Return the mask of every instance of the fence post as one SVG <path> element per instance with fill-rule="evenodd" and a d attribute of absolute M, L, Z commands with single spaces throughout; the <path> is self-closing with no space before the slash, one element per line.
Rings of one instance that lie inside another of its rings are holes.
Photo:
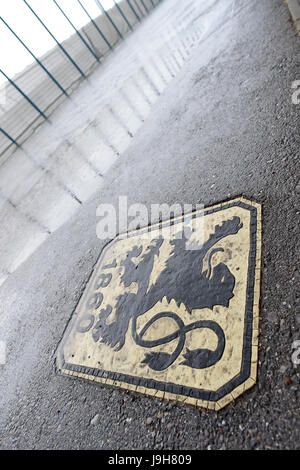
<path fill-rule="evenodd" d="M 113 0 L 115 5 L 123 19 L 124 19 L 131 31 L 132 30 L 133 30 L 132 26 L 126 16 L 123 12 L 122 10 L 118 4 L 115 0 Z"/>
<path fill-rule="evenodd" d="M 140 0 L 143 6 L 147 13 L 149 13 L 149 11 L 145 4 L 143 0 Z"/>
<path fill-rule="evenodd" d="M 14 81 L 7 76 L 4 71 L 0 69 L 0 73 L 10 82 L 12 86 L 14 86 L 17 90 L 31 105 L 45 120 L 49 119 L 47 117 L 32 100 L 22 91 Z"/>
<path fill-rule="evenodd" d="M 87 78 L 86 77 L 84 73 L 66 50 L 62 45 L 56 38 L 53 34 L 47 27 L 41 19 L 28 3 L 26 0 L 23 0 L 24 2 L 30 10 L 35 16 L 42 25 L 54 40 L 59 47 L 66 56 L 71 62 L 78 71 L 83 77 L 83 78 Z"/>
<path fill-rule="evenodd" d="M 113 49 L 112 45 L 109 42 L 96 23 L 90 15 L 84 6 L 81 2 L 80 0 L 77 0 L 80 5 L 87 15 L 99 33 L 103 40 L 104 40 L 111 50 Z"/>
<path fill-rule="evenodd" d="M 134 3 L 138 11 L 142 18 L 143 17 L 145 16 L 145 15 L 138 2 L 136 1 L 138 0 L 134 0 Z"/>
<path fill-rule="evenodd" d="M 59 5 L 56 0 L 52 0 L 54 3 L 59 9 L 63 15 L 75 31 L 81 40 L 85 45 L 90 52 L 95 58 L 97 61 L 98 62 L 100 63 L 100 59 L 99 58 L 94 52 L 89 45 L 85 40 L 81 34 L 74 25 L 66 14 Z"/>
<path fill-rule="evenodd" d="M 123 35 L 121 33 L 113 21 L 110 16 L 104 8 L 99 0 L 96 0 L 97 5 L 98 5 L 101 10 L 106 16 L 114 28 L 117 32 L 121 39 L 124 39 Z"/>
<path fill-rule="evenodd" d="M 18 147 L 20 147 L 20 143 L 19 145 L 18 142 L 9 135 L 4 129 L 0 128 L 0 131 L 14 144 Z"/>
<path fill-rule="evenodd" d="M 141 21 L 140 18 L 135 10 L 132 5 L 130 1 L 131 0 L 127 0 L 127 3 L 136 17 L 139 22 Z"/>
<path fill-rule="evenodd" d="M 20 38 L 5 21 L 1 16 L 0 19 L 11 32 L 31 55 L 40 66 L 46 73 L 50 78 L 63 93 L 67 96 L 69 95 L 66 91 L 55 78 L 35 55 L 26 45 Z"/>

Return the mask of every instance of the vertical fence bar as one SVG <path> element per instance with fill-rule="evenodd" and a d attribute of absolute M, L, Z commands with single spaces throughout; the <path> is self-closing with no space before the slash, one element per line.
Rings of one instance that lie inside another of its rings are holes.
<path fill-rule="evenodd" d="M 124 39 L 123 35 L 121 33 L 110 16 L 104 8 L 99 0 L 96 0 L 96 2 L 98 6 L 101 10 L 106 16 L 116 31 L 122 40 L 123 39 Z"/>
<path fill-rule="evenodd" d="M 84 6 L 81 2 L 80 0 L 77 0 L 80 5 L 85 12 L 102 38 L 111 50 L 113 49 L 113 47 L 109 42 L 98 26 L 94 20 L 90 15 Z"/>
<path fill-rule="evenodd" d="M 63 15 L 69 23 L 81 40 L 85 45 L 90 52 L 94 57 L 96 60 L 96 61 L 100 63 L 100 60 L 98 56 L 97 56 L 78 30 L 74 25 L 66 14 L 59 5 L 56 0 L 52 0 L 54 3 L 59 9 Z"/>
<path fill-rule="evenodd" d="M 26 45 L 20 38 L 13 30 L 5 21 L 1 16 L 0 19 L 4 24 L 23 46 L 31 55 L 39 65 L 45 72 L 60 90 L 67 96 L 69 95 L 66 91 L 55 78 L 35 55 Z"/>
<path fill-rule="evenodd" d="M 22 91 L 14 81 L 7 76 L 4 71 L 0 69 L 0 73 L 8 80 L 13 87 L 17 89 L 17 90 L 30 104 L 45 120 L 49 119 L 47 117 L 33 101 Z"/>
<path fill-rule="evenodd" d="M 120 14 L 127 24 L 130 30 L 132 31 L 133 29 L 131 24 L 127 18 L 118 4 L 115 0 L 113 0 L 115 5 L 118 10 Z"/>
<path fill-rule="evenodd" d="M 47 27 L 41 19 L 28 3 L 26 0 L 23 0 L 24 2 L 30 10 L 53 39 L 62 51 L 82 76 L 83 78 L 87 78 L 86 77 L 84 73 L 78 65 L 66 50 Z"/>
<path fill-rule="evenodd" d="M 141 16 L 142 17 L 146 16 L 145 15 L 137 1 L 138 0 L 133 0 L 136 7 L 138 11 Z"/>
<path fill-rule="evenodd" d="M 149 13 L 149 11 L 146 5 L 145 6 L 145 2 L 142 0 L 140 0 L 147 13 Z"/>
<path fill-rule="evenodd" d="M 9 135 L 4 129 L 0 128 L 0 131 L 14 144 L 18 147 L 20 147 L 20 143 L 19 145 L 18 142 Z"/>
<path fill-rule="evenodd" d="M 139 22 L 141 21 L 141 20 L 137 13 L 133 7 L 130 1 L 131 0 L 126 0 L 127 2 L 127 3 L 134 14 Z"/>
<path fill-rule="evenodd" d="M 87 78 L 85 74 L 76 62 L 61 43 L 56 38 L 46 25 L 31 6 L 27 0 L 23 0 L 25 4 L 47 32 L 52 38 L 67 58 L 77 70 L 83 78 Z M 22 40 L 17 34 L 6 22 L 1 16 L 0 19 L 3 23 L 22 45 L 55 84 L 63 93 L 64 95 L 69 96 L 67 92 L 51 73 Z M 48 120 L 47 116 L 31 98 L 17 85 L 15 81 L 8 76 L 1 68 L 0 73 L 35 110 L 43 119 Z M 101 62 L 100 59 L 89 45 L 80 32 L 71 21 L 65 12 L 56 0 L 52 0 L 74 30 L 86 47 L 96 60 L 97 62 Z M 79 4 L 95 27 L 102 38 L 112 51 L 113 47 L 108 40 L 89 13 L 83 4 L 81 0 L 77 0 Z M 99 0 L 95 0 L 99 8 L 105 15 L 121 39 L 125 39 L 122 34 L 112 19 Z M 122 10 L 117 1 L 113 0 L 115 6 L 121 16 L 128 26 L 131 31 L 133 27 L 126 15 Z M 20 149 L 21 145 L 17 141 L 2 128 L 0 126 L 0 132 L 13 144 Z M 133 6 L 130 0 L 126 0 L 129 7 L 139 22 L 142 20 Z M 136 0 L 134 0 L 135 5 L 142 17 L 146 15 Z M 145 12 L 149 13 L 149 9 L 143 0 L 140 1 L 144 8 Z M 156 5 L 153 0 L 150 0 L 153 9 Z M 162 0 L 158 0 L 159 4 Z"/>

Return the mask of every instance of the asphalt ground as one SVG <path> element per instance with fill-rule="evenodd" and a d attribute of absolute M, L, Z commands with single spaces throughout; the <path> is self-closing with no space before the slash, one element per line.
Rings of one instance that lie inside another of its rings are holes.
<path fill-rule="evenodd" d="M 286 6 L 278 0 L 231 2 L 230 14 L 193 49 L 191 57 L 154 105 L 146 121 L 133 138 L 131 144 L 109 171 L 101 188 L 79 208 L 75 215 L 46 240 L 1 286 L 0 314 L 2 334 L 7 342 L 6 363 L 1 366 L 0 387 L 0 449 L 299 449 L 299 365 L 292 363 L 293 342 L 300 339 L 300 328 L 296 321 L 299 278 L 299 208 L 299 105 L 292 103 L 292 83 L 299 78 L 299 45 Z M 260 316 L 259 361 L 257 384 L 218 413 L 148 397 L 59 375 L 55 368 L 55 351 L 105 242 L 96 238 L 96 207 L 106 201 L 118 206 L 119 195 L 128 195 L 128 204 L 138 202 L 150 207 L 151 203 L 188 203 L 209 205 L 242 195 L 263 204 L 262 278 Z M 223 2 L 219 0 L 211 7 L 218 9 Z"/>

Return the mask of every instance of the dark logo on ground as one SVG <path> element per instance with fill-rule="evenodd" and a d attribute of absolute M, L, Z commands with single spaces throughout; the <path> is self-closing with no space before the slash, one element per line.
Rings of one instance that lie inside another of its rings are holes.
<path fill-rule="evenodd" d="M 169 242 L 172 246 L 172 252 L 164 268 L 159 275 L 155 283 L 148 288 L 151 274 L 153 269 L 155 256 L 159 256 L 159 251 L 164 241 L 162 237 L 151 241 L 147 250 L 137 265 L 133 260 L 141 255 L 144 246 L 135 245 L 121 262 L 124 272 L 120 281 L 124 287 L 129 287 L 134 281 L 138 286 L 138 293 L 125 293 L 119 296 L 116 300 L 114 321 L 110 323 L 106 322 L 114 309 L 110 305 L 100 310 L 98 320 L 92 330 L 92 336 L 95 342 L 100 341 L 117 351 L 123 348 L 131 319 L 132 323 L 131 331 L 132 336 L 137 345 L 147 349 L 154 348 L 178 339 L 177 345 L 172 353 L 160 352 L 147 352 L 142 362 L 148 365 L 151 369 L 159 371 L 166 369 L 179 357 L 183 350 L 188 332 L 198 329 L 210 329 L 216 334 L 218 341 L 216 349 L 212 351 L 201 347 L 191 350 L 187 348 L 182 357 L 181 365 L 199 369 L 211 366 L 218 362 L 222 356 L 225 346 L 225 336 L 221 326 L 214 320 L 203 320 L 193 321 L 186 325 L 177 313 L 166 311 L 155 314 L 143 327 L 139 332 L 137 328 L 137 319 L 165 297 L 170 301 L 174 299 L 178 306 L 183 304 L 192 317 L 193 310 L 207 308 L 212 309 L 216 305 L 228 307 L 230 300 L 234 295 L 235 277 L 226 265 L 222 262 L 213 267 L 211 263 L 213 255 L 217 252 L 224 251 L 221 247 L 214 247 L 218 242 L 228 236 L 236 234 L 243 226 L 239 217 L 234 217 L 214 227 L 214 231 L 203 245 L 190 250 L 185 248 L 190 236 L 185 229 Z M 177 329 L 173 333 L 154 340 L 144 339 L 145 334 L 152 325 L 162 318 L 168 318 L 177 324 Z M 204 271 L 203 262 L 206 256 L 208 260 L 208 268 Z"/>

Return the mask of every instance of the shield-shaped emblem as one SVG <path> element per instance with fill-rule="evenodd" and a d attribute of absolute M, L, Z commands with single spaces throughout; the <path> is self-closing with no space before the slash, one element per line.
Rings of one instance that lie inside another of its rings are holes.
<path fill-rule="evenodd" d="M 101 254 L 58 350 L 57 362 L 58 368 L 62 373 L 121 387 L 153 396 L 180 401 L 216 410 L 220 409 L 253 385 L 256 380 L 258 348 L 258 317 L 261 245 L 261 209 L 259 204 L 239 198 L 119 236 L 107 245 Z"/>

